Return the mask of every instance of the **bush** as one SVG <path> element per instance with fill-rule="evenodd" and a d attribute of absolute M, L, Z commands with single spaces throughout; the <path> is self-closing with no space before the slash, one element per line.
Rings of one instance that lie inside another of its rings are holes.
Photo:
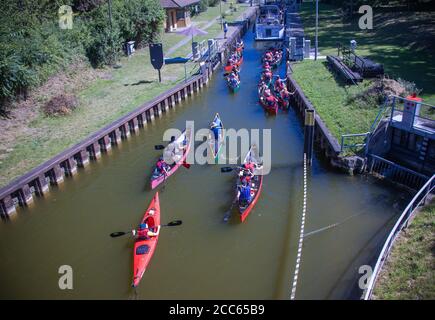
<path fill-rule="evenodd" d="M 205 12 L 209 6 L 209 0 L 201 0 L 199 6 L 199 11 L 201 12 Z"/>
<path fill-rule="evenodd" d="M 44 113 L 48 116 L 61 116 L 70 114 L 78 105 L 78 101 L 76 97 L 72 95 L 61 94 L 52 98 L 44 105 L 43 109 Z"/>
<path fill-rule="evenodd" d="M 220 1 L 221 0 L 209 0 L 208 3 L 210 7 L 214 7 L 218 5 L 219 5 Z"/>
<path fill-rule="evenodd" d="M 404 97 L 408 96 L 415 92 L 415 93 L 419 94 L 421 90 L 417 88 L 415 84 L 411 82 L 401 79 L 400 78 L 396 80 L 387 78 L 376 79 L 370 86 L 369 86 L 363 91 L 357 94 L 350 95 L 347 100 L 348 103 L 356 103 L 357 106 L 361 108 L 368 108 L 377 107 L 384 102 L 386 97 L 393 95 Z"/>

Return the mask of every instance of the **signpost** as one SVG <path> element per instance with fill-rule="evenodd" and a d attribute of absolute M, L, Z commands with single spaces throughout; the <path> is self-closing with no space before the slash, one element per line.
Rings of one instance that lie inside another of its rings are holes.
<path fill-rule="evenodd" d="M 160 70 L 164 64 L 163 53 L 162 43 L 157 43 L 155 44 L 151 44 L 149 45 L 150 53 L 151 64 L 153 65 L 154 69 L 157 69 L 158 71 L 159 78 L 159 82 L 161 82 L 161 72 Z"/>

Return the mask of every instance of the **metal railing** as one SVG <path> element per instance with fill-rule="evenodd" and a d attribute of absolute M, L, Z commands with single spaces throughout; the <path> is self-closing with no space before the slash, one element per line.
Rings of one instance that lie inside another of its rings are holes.
<path fill-rule="evenodd" d="M 435 106 L 427 104 L 423 102 L 418 102 L 418 107 L 419 111 L 418 115 L 414 110 L 406 110 L 404 106 L 405 102 L 410 101 L 405 98 L 397 96 L 392 96 L 391 103 L 391 109 L 390 124 L 399 127 L 404 127 L 409 130 L 411 128 L 415 130 L 422 131 L 428 134 L 434 134 L 435 130 Z M 404 117 L 408 118 L 404 121 Z"/>
<path fill-rule="evenodd" d="M 371 298 L 374 288 L 375 283 L 384 264 L 387 259 L 392 247 L 400 232 L 402 230 L 407 227 L 410 220 L 415 214 L 415 209 L 424 204 L 427 197 L 433 190 L 435 186 L 435 175 L 433 175 L 423 186 L 414 197 L 410 202 L 401 215 L 392 229 L 380 253 L 376 263 L 371 277 L 362 297 L 364 300 L 368 300 Z"/>
<path fill-rule="evenodd" d="M 371 132 L 365 132 L 367 133 L 351 134 L 345 134 L 341 135 L 341 148 L 340 152 L 342 152 L 346 149 L 365 147 L 367 142 L 367 138 L 370 133 Z M 355 142 L 351 144 L 346 143 L 346 140 L 355 140 L 355 138 L 360 138 L 363 137 L 363 141 L 361 142 Z"/>
<path fill-rule="evenodd" d="M 368 172 L 372 174 L 374 173 L 378 175 L 386 178 L 395 182 L 417 190 L 427 181 L 429 177 L 399 165 L 393 162 L 373 154 L 367 154 L 368 162 Z"/>

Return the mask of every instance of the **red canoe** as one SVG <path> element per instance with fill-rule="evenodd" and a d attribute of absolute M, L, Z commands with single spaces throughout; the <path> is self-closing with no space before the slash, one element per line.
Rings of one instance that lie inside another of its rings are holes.
<path fill-rule="evenodd" d="M 158 240 L 158 235 L 148 240 L 136 240 L 134 247 L 133 270 L 133 279 L 132 286 L 137 287 L 154 253 Z M 153 198 L 140 223 L 147 223 L 151 231 L 154 226 L 160 225 L 160 211 L 159 196 L 158 191 Z"/>
<path fill-rule="evenodd" d="M 238 203 L 239 210 L 240 216 L 241 221 L 244 222 L 254 207 L 258 200 L 261 193 L 262 188 L 263 176 L 260 172 L 253 172 L 256 173 L 260 173 L 255 175 L 251 180 L 251 200 L 249 203 L 245 204 Z M 253 145 L 245 158 L 243 163 L 251 162 L 260 163 L 260 159 L 256 157 L 257 149 L 255 145 Z M 240 181 L 238 177 L 237 184 L 239 185 Z M 258 170 L 260 169 L 255 169 Z"/>
<path fill-rule="evenodd" d="M 271 115 L 277 115 L 278 111 L 278 103 L 276 102 L 271 106 L 267 104 L 267 103 L 264 97 L 262 96 L 260 96 L 260 103 L 267 113 Z"/>
<path fill-rule="evenodd" d="M 178 144 L 184 143 L 182 142 L 186 140 L 186 148 L 180 160 L 170 165 L 170 168 L 167 174 L 156 173 L 156 170 L 154 169 L 151 179 L 151 189 L 153 189 L 166 180 L 170 176 L 177 171 L 180 166 L 184 163 L 191 147 L 192 137 L 193 132 L 189 127 L 174 141 Z"/>
<path fill-rule="evenodd" d="M 278 111 L 278 102 L 276 102 L 271 106 L 267 103 L 266 99 L 264 96 L 265 86 L 264 89 L 260 82 L 260 84 L 258 90 L 259 97 L 259 101 L 262 106 L 265 110 L 266 112 L 272 115 L 277 115 Z"/>

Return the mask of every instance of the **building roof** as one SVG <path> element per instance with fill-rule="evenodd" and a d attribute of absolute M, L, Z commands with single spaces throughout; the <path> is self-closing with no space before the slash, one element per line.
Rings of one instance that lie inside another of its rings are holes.
<path fill-rule="evenodd" d="M 160 3 L 163 8 L 181 8 L 189 6 L 200 2 L 200 0 L 160 0 Z"/>

